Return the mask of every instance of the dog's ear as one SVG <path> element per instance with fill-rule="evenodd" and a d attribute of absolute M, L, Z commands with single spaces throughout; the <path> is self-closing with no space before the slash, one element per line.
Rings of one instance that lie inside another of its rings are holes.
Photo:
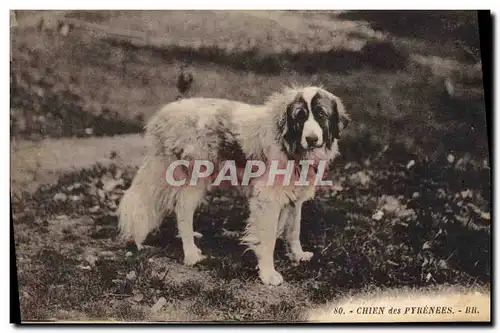
<path fill-rule="evenodd" d="M 339 139 L 342 134 L 348 126 L 351 120 L 349 115 L 347 113 L 344 106 L 342 101 L 338 97 L 333 99 L 332 104 L 332 109 L 333 111 L 336 115 L 337 127 L 338 129 L 336 138 Z"/>
<path fill-rule="evenodd" d="M 337 105 L 337 110 L 339 114 L 339 135 L 342 135 L 343 131 L 347 128 L 351 120 L 350 116 L 348 115 L 342 102 L 339 98 L 336 103 Z"/>
<path fill-rule="evenodd" d="M 334 139 L 339 139 L 351 121 L 350 117 L 345 110 L 345 108 L 341 100 L 337 97 L 331 99 L 331 105 L 332 113 L 330 119 L 329 128 L 330 130 L 330 134 L 328 138 L 327 143 L 328 148 L 331 148 L 332 142 L 333 144 Z"/>

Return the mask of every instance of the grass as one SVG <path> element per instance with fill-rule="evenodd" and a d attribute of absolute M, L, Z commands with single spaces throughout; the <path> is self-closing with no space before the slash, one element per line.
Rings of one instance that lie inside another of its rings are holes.
<path fill-rule="evenodd" d="M 345 21 L 341 24 L 329 23 L 329 12 L 311 14 L 308 19 L 304 19 L 304 13 L 293 11 L 194 11 L 130 11 L 114 12 L 90 11 L 84 12 L 76 11 L 66 14 L 67 17 L 110 27 L 117 32 L 132 31 L 148 34 L 149 44 L 156 42 L 192 46 L 215 46 L 226 49 L 256 49 L 263 53 L 279 53 L 285 50 L 294 50 L 307 49 L 316 51 L 323 46 L 333 44 L 339 49 L 347 49 L 358 50 L 362 44 L 363 38 L 372 38 L 378 35 L 364 25 Z M 358 38 L 344 38 L 345 34 L 354 32 L 358 33 Z"/>
<path fill-rule="evenodd" d="M 238 241 L 221 234 L 222 227 L 241 232 L 244 226 L 241 217 L 247 214 L 245 204 L 241 199 L 220 205 L 202 206 L 195 217 L 195 230 L 204 233 L 199 245 L 210 258 L 198 265 L 199 272 L 193 275 L 191 268 L 180 269 L 182 254 L 180 241 L 175 238 L 174 221 L 169 218 L 157 234 L 151 235 L 147 242 L 153 249 L 138 253 L 133 248 L 127 249 L 117 238 L 114 208 L 135 173 L 133 169 L 122 170 L 116 166 L 109 168 L 98 166 L 62 177 L 57 185 L 40 188 L 37 192 L 14 201 L 15 227 L 19 253 L 30 260 L 19 264 L 20 285 L 30 296 L 21 295 L 24 317 L 43 318 L 43 313 L 55 314 L 57 310 L 70 308 L 92 318 L 92 307 L 103 295 L 118 302 L 141 292 L 143 299 L 137 302 L 142 310 L 130 318 L 142 318 L 162 295 L 170 302 L 188 303 L 194 317 L 224 320 L 271 320 L 275 318 L 293 319 L 307 307 L 325 303 L 346 293 L 369 286 L 382 288 L 404 286 L 423 287 L 444 284 L 459 284 L 473 287 L 490 285 L 490 241 L 489 221 L 478 210 L 489 211 L 489 186 L 483 186 L 489 170 L 468 164 L 465 170 L 453 163 L 427 164 L 418 160 L 410 170 L 406 169 L 407 161 L 391 161 L 392 152 L 371 159 L 369 166 L 353 163 L 336 165 L 332 178 L 342 190 L 334 195 L 326 192 L 304 207 L 303 240 L 305 248 L 316 252 L 312 262 L 296 266 L 287 261 L 281 246 L 277 248 L 277 267 L 287 282 L 285 289 L 258 293 L 264 286 L 258 284 L 255 257 L 238 245 Z M 111 176 L 125 180 L 103 196 L 97 194 Z M 85 254 L 90 248 L 100 260 L 88 270 L 76 267 L 89 266 Z M 83 219 L 69 228 L 53 226 L 68 224 L 67 219 Z M 79 199 L 72 203 L 69 198 L 76 193 L 74 183 L 79 183 Z M 54 199 L 57 193 L 65 193 L 68 198 L 65 203 Z M 25 243 L 30 234 L 45 235 L 40 239 Z M 380 220 L 372 216 L 379 210 L 386 212 Z M 125 276 L 134 270 L 136 277 L 132 282 Z M 29 300 L 33 300 L 39 306 L 35 311 Z M 362 182 L 360 177 L 369 177 L 369 182 Z M 208 200 L 220 199 L 220 193 Z"/>
<path fill-rule="evenodd" d="M 174 100 L 177 95 L 174 85 L 180 63 L 190 61 L 195 82 L 190 95 L 236 99 L 251 103 L 257 103 L 284 84 L 321 84 L 343 98 L 354 120 L 351 132 L 355 138 L 366 136 L 382 143 L 394 141 L 404 142 L 421 153 L 474 152 L 483 157 L 487 155 L 487 140 L 485 131 L 477 130 L 485 125 L 484 104 L 481 94 L 465 100 L 452 98 L 446 92 L 443 77 L 435 77 L 429 68 L 411 60 L 403 50 L 388 42 L 371 42 L 359 51 L 333 49 L 319 52 L 285 52 L 272 56 L 256 53 L 261 49 L 233 51 L 212 44 L 196 49 L 190 46 L 155 47 L 150 45 L 138 46 L 126 40 L 94 37 L 86 32 L 76 30 L 68 38 L 47 31 L 38 36 L 18 34 L 14 40 L 11 80 L 15 95 L 21 97 L 12 101 L 11 118 L 11 132 L 17 137 L 25 137 L 109 135 L 139 131 L 142 125 L 162 104 Z M 449 75 L 458 79 L 464 75 L 459 67 Z M 44 45 L 53 45 L 48 52 Z"/>
<path fill-rule="evenodd" d="M 222 235 L 221 227 L 240 232 L 247 212 L 242 198 L 229 201 L 217 192 L 207 200 L 221 204 L 205 205 L 197 212 L 195 229 L 205 234 L 198 244 L 209 257 L 195 268 L 183 268 L 180 242 L 175 237 L 174 219 L 168 218 L 158 233 L 150 235 L 147 243 L 154 247 L 139 253 L 117 241 L 116 206 L 135 173 L 134 167 L 96 165 L 61 176 L 56 185 L 42 185 L 35 191 L 12 199 L 22 319 L 184 320 L 281 321 L 301 320 L 304 310 L 366 288 L 428 287 L 452 284 L 489 289 L 490 282 L 490 177 L 484 106 L 481 93 L 465 99 L 451 96 L 445 91 L 444 78 L 412 58 L 416 52 L 427 55 L 437 54 L 464 61 L 458 47 L 437 47 L 425 34 L 406 36 L 394 32 L 393 28 L 375 24 L 380 18 L 361 13 L 229 13 L 183 13 L 171 21 L 154 15 L 150 23 L 158 36 L 168 30 L 173 39 L 171 46 L 133 42 L 129 39 L 93 34 L 75 28 L 66 38 L 49 30 L 39 33 L 21 29 L 13 32 L 11 75 L 11 137 L 32 140 L 49 137 L 114 135 L 139 132 L 144 123 L 162 104 L 176 99 L 175 80 L 181 63 L 187 62 L 195 80 L 190 95 L 229 98 L 255 103 L 284 84 L 302 83 L 321 84 L 342 98 L 354 120 L 340 146 L 342 153 L 331 174 L 339 189 L 337 193 L 324 193 L 303 208 L 303 246 L 316 254 L 312 262 L 297 267 L 288 262 L 279 243 L 276 265 L 288 284 L 270 290 L 256 281 L 255 257 L 238 245 L 238 240 Z M 145 31 L 144 12 L 73 12 L 67 16 L 103 25 Z M 481 78 L 469 79 L 460 63 L 445 74 L 480 91 Z M 216 38 L 229 29 L 242 44 L 236 47 Z M 163 296 L 167 303 L 155 314 L 151 309 Z M 242 17 L 260 29 L 241 28 Z M 177 22 L 189 18 L 189 29 L 182 30 Z M 331 47 L 317 47 L 333 37 Z M 113 189 L 104 192 L 104 185 L 116 182 Z M 384 212 L 380 218 L 373 218 L 378 211 Z"/>

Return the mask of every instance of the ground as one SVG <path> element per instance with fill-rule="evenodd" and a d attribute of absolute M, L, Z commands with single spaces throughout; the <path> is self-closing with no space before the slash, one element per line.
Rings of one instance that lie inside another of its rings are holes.
<path fill-rule="evenodd" d="M 273 321 L 307 320 L 308 310 L 359 292 L 372 293 L 389 288 L 464 288 L 490 293 L 490 173 L 478 38 L 474 13 L 419 14 L 399 13 L 397 26 L 370 12 L 166 12 L 161 15 L 147 12 L 19 12 L 17 28 L 12 28 L 11 96 L 11 175 L 12 215 L 22 320 L 46 320 Z M 142 125 L 160 106 L 176 98 L 175 80 L 182 62 L 195 77 L 190 95 L 231 98 L 256 103 L 283 84 L 302 83 L 321 84 L 343 99 L 353 120 L 340 146 L 342 154 L 330 172 L 335 190 L 320 193 L 316 200 L 304 205 L 302 237 L 305 248 L 316 253 L 310 263 L 295 265 L 287 260 L 279 243 L 275 263 L 287 283 L 271 289 L 258 282 L 254 256 L 239 246 L 237 239 L 247 213 L 244 201 L 214 193 L 196 214 L 195 229 L 203 234 L 198 246 L 210 257 L 193 268 L 184 267 L 173 219 L 169 217 L 158 232 L 149 236 L 147 248 L 140 252 L 117 239 L 116 207 L 143 156 Z M 66 37 L 55 30 L 58 18 L 75 25 Z M 42 15 L 47 25 L 42 32 L 35 29 Z"/>

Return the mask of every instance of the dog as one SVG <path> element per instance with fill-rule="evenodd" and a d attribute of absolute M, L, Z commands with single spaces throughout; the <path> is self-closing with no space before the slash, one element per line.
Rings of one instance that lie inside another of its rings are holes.
<path fill-rule="evenodd" d="M 222 161 L 233 161 L 239 165 L 242 161 L 257 160 L 267 163 L 274 161 L 296 162 L 307 161 L 330 163 L 338 154 L 338 141 L 350 121 L 341 99 L 321 87 L 305 86 L 301 87 L 287 87 L 273 94 L 261 105 L 253 105 L 225 99 L 205 98 L 192 98 L 179 100 L 166 105 L 153 116 L 145 127 L 145 136 L 148 146 L 146 157 L 121 201 L 118 209 L 120 235 L 126 239 L 132 239 L 139 248 L 151 231 L 158 228 L 168 213 L 176 213 L 178 234 L 182 241 L 184 265 L 193 265 L 206 258 L 194 242 L 193 218 L 195 211 L 206 195 L 213 188 L 213 179 L 204 178 L 185 186 L 173 186 L 165 183 L 165 173 L 169 166 L 179 161 L 210 161 L 217 165 Z M 282 275 L 275 270 L 273 257 L 276 239 L 281 236 L 287 245 L 290 257 L 297 262 L 310 260 L 314 253 L 304 251 L 300 242 L 301 209 L 304 202 L 313 199 L 316 189 L 314 185 L 300 186 L 285 184 L 270 184 L 257 177 L 248 186 L 237 186 L 247 198 L 250 213 L 241 242 L 254 252 L 257 258 L 260 280 L 267 285 L 280 285 L 283 281 Z M 299 169 L 286 169 L 284 175 L 292 173 Z M 188 176 L 190 170 L 176 173 Z M 319 170 L 312 165 L 313 175 Z"/>

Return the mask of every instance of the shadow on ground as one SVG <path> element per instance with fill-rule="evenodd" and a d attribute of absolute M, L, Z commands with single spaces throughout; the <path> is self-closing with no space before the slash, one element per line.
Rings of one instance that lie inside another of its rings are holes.
<path fill-rule="evenodd" d="M 280 318 L 299 312 L 304 304 L 322 304 L 336 297 L 368 286 L 375 287 L 428 286 L 446 284 L 474 285 L 490 283 L 490 253 L 491 249 L 489 169 L 484 165 L 463 157 L 430 164 L 412 155 L 403 156 L 401 150 L 387 149 L 365 158 L 364 163 L 340 160 L 332 172 L 335 190 L 317 194 L 317 199 L 304 205 L 302 237 L 304 248 L 316 253 L 311 262 L 295 266 L 286 258 L 282 245 L 278 244 L 276 266 L 301 302 L 265 303 L 249 305 L 243 302 L 236 290 L 257 279 L 256 260 L 251 252 L 244 252 L 238 241 L 247 209 L 243 198 L 231 199 L 216 193 L 208 198 L 195 216 L 195 229 L 204 235 L 197 243 L 209 258 L 184 272 L 193 282 L 172 283 L 159 278 L 178 274 L 182 261 L 181 243 L 176 237 L 175 219 L 168 217 L 158 232 L 151 235 L 146 242 L 151 248 L 139 252 L 117 239 L 116 209 L 124 190 L 129 186 L 136 169 L 98 166 L 63 176 L 55 186 L 42 186 L 36 193 L 12 199 L 20 281 L 21 306 L 25 318 L 41 318 L 60 308 L 78 310 L 89 316 L 96 316 L 92 303 L 99 302 L 93 295 L 104 295 L 119 305 L 124 297 L 137 305 L 151 306 L 160 295 L 174 299 L 201 302 L 197 296 L 203 295 L 215 310 L 222 311 L 242 320 L 269 318 L 255 309 L 276 307 L 274 314 Z M 128 278 L 132 271 L 139 277 Z M 105 272 L 95 276 L 95 269 Z M 51 297 L 41 302 L 48 292 Z M 142 319 L 140 311 L 133 315 Z M 84 255 L 90 251 L 96 255 Z"/>
<path fill-rule="evenodd" d="M 413 38 L 437 43 L 454 45 L 459 42 L 463 43 L 469 47 L 474 53 L 472 57 L 466 53 L 462 53 L 461 60 L 468 61 L 473 63 L 480 59 L 479 32 L 477 11 L 447 11 L 443 10 L 439 11 L 407 10 L 409 11 L 394 10 L 392 11 L 347 11 L 340 14 L 339 17 L 350 20 L 361 20 L 369 22 L 373 29 L 386 32 L 394 36 L 405 38 Z"/>
<path fill-rule="evenodd" d="M 235 70 L 248 71 L 257 73 L 278 74 L 284 71 L 294 71 L 298 73 L 313 74 L 323 71 L 348 72 L 353 70 L 369 68 L 373 70 L 396 70 L 405 68 L 408 60 L 408 55 L 397 49 L 389 42 L 372 41 L 363 47 L 360 51 L 340 50 L 333 49 L 321 52 L 301 51 L 294 53 L 290 51 L 274 54 L 262 54 L 257 47 L 249 50 L 227 50 L 214 46 L 200 47 L 196 49 L 174 45 L 167 47 L 162 47 L 138 45 L 126 40 L 109 39 L 108 41 L 111 45 L 118 46 L 129 52 L 147 52 L 166 61 L 181 59 L 187 62 L 195 62 L 205 64 L 214 64 L 227 66 Z"/>

